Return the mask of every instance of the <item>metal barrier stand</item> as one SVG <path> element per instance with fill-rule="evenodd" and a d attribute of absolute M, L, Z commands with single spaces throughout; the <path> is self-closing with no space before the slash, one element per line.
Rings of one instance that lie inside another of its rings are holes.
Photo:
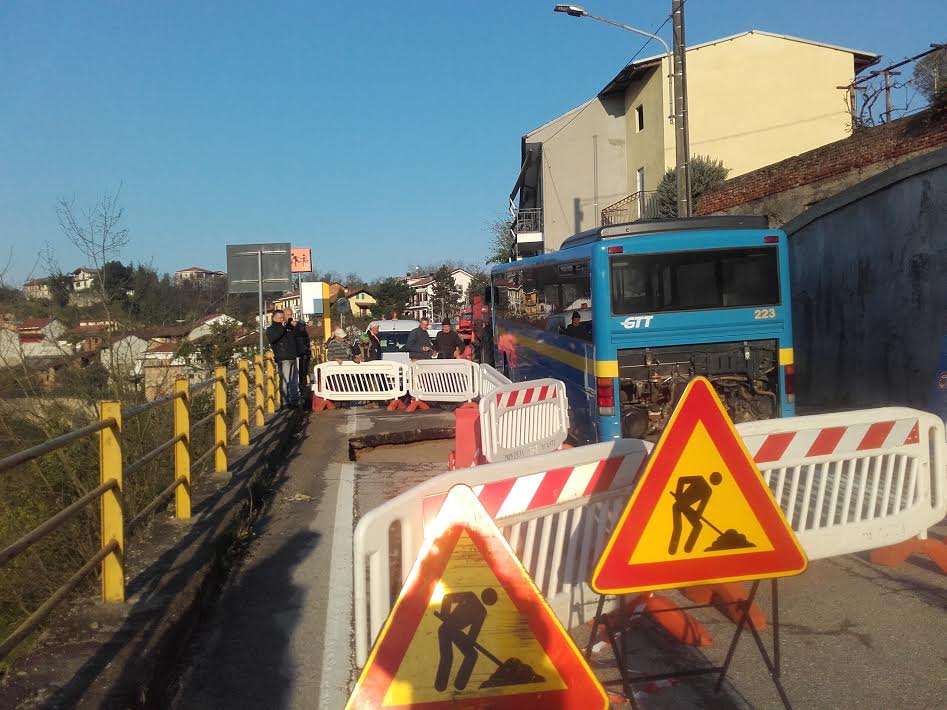
<path fill-rule="evenodd" d="M 689 605 L 649 610 L 633 610 L 624 617 L 617 633 L 619 640 L 615 639 L 616 633 L 604 609 L 607 594 L 600 595 L 585 654 L 586 661 L 590 661 L 599 625 L 604 628 L 620 675 L 619 683 L 632 708 L 639 708 L 632 687 L 636 684 L 709 674 L 719 674 L 713 692 L 719 692 L 730 668 L 739 640 L 745 627 L 749 628 L 759 652 L 784 707 L 791 710 L 789 698 L 781 682 L 779 638 L 778 579 L 770 579 L 773 620 L 773 637 L 772 658 L 754 624 L 748 622 L 750 610 L 754 602 L 761 580 L 754 580 L 747 598 L 739 601 Z M 633 622 L 638 618 L 646 618 L 650 615 L 710 608 L 718 609 L 722 606 L 734 606 L 741 612 L 723 664 L 707 667 L 652 674 L 632 674 L 632 655 L 629 650 L 628 636 L 633 632 Z"/>

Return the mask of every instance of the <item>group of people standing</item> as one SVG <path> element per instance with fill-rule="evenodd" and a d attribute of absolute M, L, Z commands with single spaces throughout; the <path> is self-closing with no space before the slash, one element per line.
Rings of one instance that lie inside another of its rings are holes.
<path fill-rule="evenodd" d="M 266 335 L 273 352 L 279 373 L 282 408 L 297 408 L 305 405 L 309 392 L 309 376 L 311 361 L 311 338 L 304 320 L 295 320 L 290 309 L 282 310 L 273 310 L 271 325 L 266 328 Z M 432 338 L 428 331 L 430 318 L 422 318 L 418 326 L 409 333 L 405 348 L 411 360 L 442 359 L 452 359 L 460 357 L 466 346 L 460 335 L 453 330 L 449 319 L 444 320 L 440 331 Z M 354 344 L 348 343 L 346 331 L 341 328 L 336 329 L 326 346 L 326 361 L 343 361 L 368 362 L 382 359 L 382 346 L 379 337 L 379 326 L 373 323 L 366 332 L 358 336 Z"/>
<path fill-rule="evenodd" d="M 306 324 L 303 320 L 294 320 L 291 309 L 282 310 L 278 309 L 272 312 L 272 323 L 265 331 L 269 343 L 272 349 L 279 373 L 282 408 L 287 409 L 304 406 L 308 397 L 309 371 L 312 357 L 311 352 L 311 340 Z"/>
<path fill-rule="evenodd" d="M 428 331 L 431 320 L 425 317 L 420 320 L 420 326 L 410 332 L 405 348 L 411 360 L 438 359 L 456 359 L 465 350 L 466 344 L 457 332 L 452 329 L 451 321 L 445 318 L 442 323 L 441 331 L 432 339 Z"/>

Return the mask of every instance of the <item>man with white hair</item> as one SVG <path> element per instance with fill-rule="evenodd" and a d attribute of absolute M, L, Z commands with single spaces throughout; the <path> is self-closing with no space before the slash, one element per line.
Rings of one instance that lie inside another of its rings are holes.
<path fill-rule="evenodd" d="M 340 364 L 345 361 L 351 360 L 351 349 L 346 341 L 346 332 L 341 328 L 337 328 L 334 332 L 334 337 L 328 342 L 326 356 L 328 361 L 334 360 Z"/>

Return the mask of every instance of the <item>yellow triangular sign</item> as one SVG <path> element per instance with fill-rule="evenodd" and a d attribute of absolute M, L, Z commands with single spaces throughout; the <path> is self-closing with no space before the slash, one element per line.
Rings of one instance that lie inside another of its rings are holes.
<path fill-rule="evenodd" d="M 475 494 L 466 485 L 452 488 L 434 522 L 428 527 L 422 549 L 362 671 L 346 708 L 496 708 L 548 707 L 565 708 L 605 708 L 609 705 L 604 691 Z"/>
<path fill-rule="evenodd" d="M 617 594 L 728 581 L 788 576 L 805 571 L 807 559 L 709 381 L 699 376 L 689 383 L 606 546 L 592 576 L 591 587 L 601 593 Z"/>

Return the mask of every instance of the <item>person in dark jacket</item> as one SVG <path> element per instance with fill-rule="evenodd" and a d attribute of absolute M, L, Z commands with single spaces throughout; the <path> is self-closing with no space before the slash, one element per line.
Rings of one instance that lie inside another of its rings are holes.
<path fill-rule="evenodd" d="M 285 316 L 283 310 L 273 310 L 271 325 L 265 331 L 276 361 L 280 379 L 280 391 L 284 409 L 298 406 L 299 393 L 296 340 L 294 332 L 285 322 Z"/>
<path fill-rule="evenodd" d="M 410 332 L 404 348 L 408 353 L 411 360 L 416 360 L 431 359 L 433 350 L 433 344 L 427 330 L 430 324 L 430 318 L 421 317 L 419 327 L 414 329 Z"/>
<path fill-rule="evenodd" d="M 309 375 L 309 370 L 312 357 L 311 346 L 311 339 L 305 321 L 301 319 L 295 324 L 294 333 L 298 357 L 299 383 L 300 398 L 305 400 L 308 395 Z"/>
<path fill-rule="evenodd" d="M 356 362 L 366 362 L 382 360 L 382 353 L 380 340 L 378 336 L 379 328 L 379 324 L 372 324 L 369 328 L 367 333 L 361 338 L 358 344 L 358 352 L 355 357 Z"/>
<path fill-rule="evenodd" d="M 465 349 L 466 345 L 458 333 L 452 330 L 450 319 L 445 318 L 442 323 L 442 330 L 434 337 L 434 349 L 437 354 L 437 359 L 454 359 Z"/>

